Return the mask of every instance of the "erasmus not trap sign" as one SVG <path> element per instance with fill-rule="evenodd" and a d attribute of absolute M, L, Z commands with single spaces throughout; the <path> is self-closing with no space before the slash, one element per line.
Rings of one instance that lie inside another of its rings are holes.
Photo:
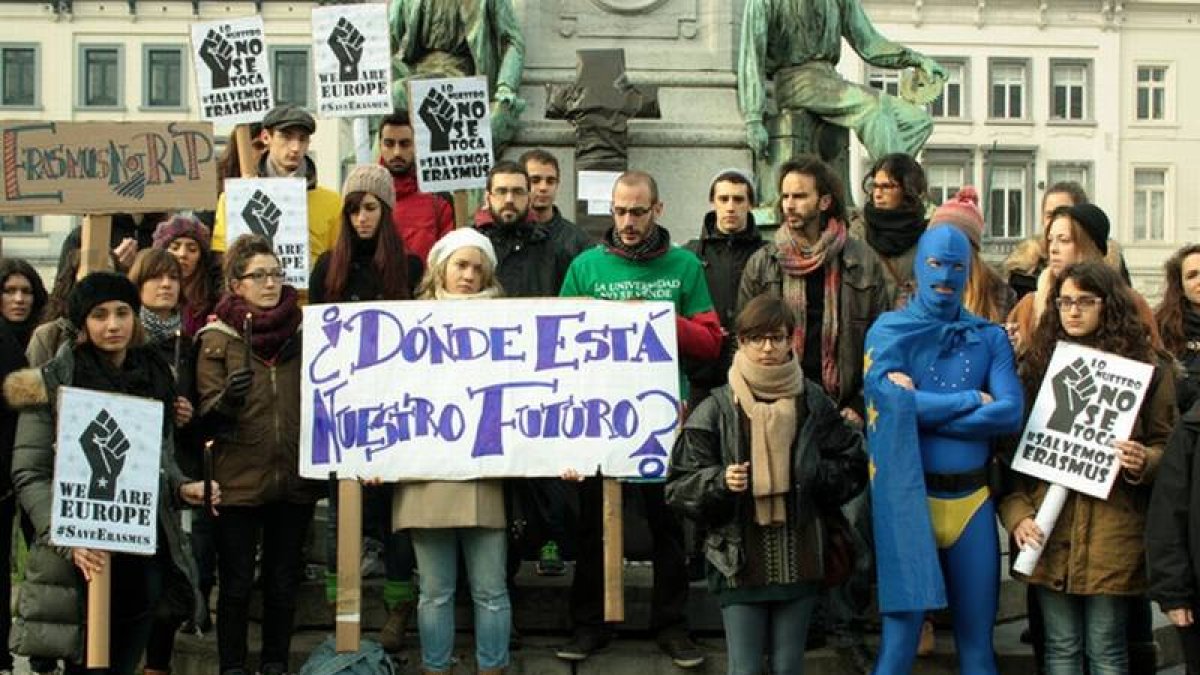
<path fill-rule="evenodd" d="M 674 305 L 666 302 L 625 303 L 575 299 L 499 299 L 333 304 L 305 307 L 302 386 L 301 474 L 318 480 L 335 471 L 341 477 L 462 480 L 484 477 L 558 477 L 567 467 L 592 475 L 598 466 L 607 477 L 665 478 L 669 452 L 678 423 L 679 399 Z"/>
<path fill-rule="evenodd" d="M 155 554 L 157 542 L 157 511 L 164 407 L 160 401 L 63 386 L 59 391 L 50 539 L 55 546 L 78 547 L 138 554 Z"/>
<path fill-rule="evenodd" d="M 260 15 L 236 20 L 196 23 L 191 25 L 191 43 L 196 76 L 201 118 L 215 122 L 237 124 L 259 122 L 272 107 L 272 92 L 268 59 L 265 46 L 263 21 Z"/>
<path fill-rule="evenodd" d="M 312 9 L 313 50 L 317 83 L 317 113 L 323 117 L 354 117 L 377 114 L 386 115 L 393 111 L 391 86 L 390 47 L 386 3 L 373 3 L 358 5 L 334 5 Z"/>
<path fill-rule="evenodd" d="M 426 192 L 438 192 L 484 188 L 493 159 L 487 80 L 481 77 L 410 80 L 410 116 L 413 122 L 419 190 Z"/>
<path fill-rule="evenodd" d="M 1074 344 L 1058 342 L 1012 464 L 1012 469 L 1100 499 L 1107 499 L 1120 468 L 1113 442 L 1128 439 L 1154 372 L 1150 365 Z"/>

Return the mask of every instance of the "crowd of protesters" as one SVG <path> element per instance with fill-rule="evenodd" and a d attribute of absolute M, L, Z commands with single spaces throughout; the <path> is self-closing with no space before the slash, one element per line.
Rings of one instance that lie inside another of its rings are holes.
<path fill-rule="evenodd" d="M 1190 673 L 1200 673 L 1200 481 L 1194 481 L 1200 437 L 1200 245 L 1182 247 L 1165 265 L 1164 295 L 1156 310 L 1133 289 L 1108 216 L 1076 183 L 1053 184 L 1044 194 L 1041 231 L 995 269 L 982 256 L 984 221 L 975 189 L 967 185 L 943 205 L 930 204 L 923 168 L 909 155 L 883 156 L 867 171 L 864 208 L 852 211 L 837 172 L 816 157 L 795 157 L 772 176 L 779 197 L 771 233 L 754 219 L 755 178 L 741 168 L 722 169 L 708 183 L 709 212 L 686 247 L 671 243 L 656 179 L 640 170 L 623 172 L 613 185 L 611 228 L 595 243 L 554 205 L 561 175 L 555 155 L 537 149 L 491 168 L 480 210 L 456 228 L 449 198 L 417 190 L 412 125 L 403 111 L 381 120 L 378 163 L 351 168 L 339 193 L 320 185 L 307 149 L 317 122 L 302 108 L 273 109 L 253 135 L 259 176 L 307 179 L 311 276 L 308 289 L 292 288 L 269 240 L 251 234 L 227 242 L 223 213 L 142 214 L 114 219 L 107 269 L 82 273 L 78 231 L 67 237 L 50 291 L 32 266 L 20 259 L 0 259 L 0 366 L 6 404 L 0 410 L 0 535 L 11 541 L 15 522 L 28 549 L 16 621 L 3 611 L 0 630 L 36 673 L 83 673 L 86 580 L 108 567 L 113 585 L 109 673 L 169 673 L 177 632 L 216 630 L 220 675 L 284 675 L 290 668 L 292 628 L 314 506 L 328 488 L 299 476 L 303 293 L 309 303 L 559 297 L 637 300 L 669 287 L 675 309 L 684 419 L 664 482 L 624 484 L 648 521 L 653 569 L 649 624 L 661 648 L 682 669 L 706 660 L 686 625 L 689 579 L 704 579 L 720 607 L 731 674 L 801 673 L 811 625 L 817 625 L 855 672 L 906 673 L 933 645 L 932 609 L 950 608 L 962 672 L 997 672 L 992 644 L 1001 528 L 1017 548 L 1045 551 L 1028 577 L 1029 638 L 1044 673 L 1152 673 L 1151 599 L 1178 629 Z M 414 616 L 421 667 L 436 674 L 453 668 L 456 588 L 465 569 L 479 673 L 503 673 L 520 638 L 513 624 L 514 575 L 521 559 L 534 557 L 538 574 L 563 575 L 575 560 L 569 599 L 574 632 L 555 654 L 581 662 L 615 638 L 604 618 L 600 481 L 568 470 L 560 479 L 437 481 L 366 485 L 364 534 L 381 543 L 387 618 L 378 639 L 389 652 L 403 648 Z M 164 406 L 157 551 L 153 557 L 52 547 L 49 540 L 57 393 L 65 385 L 154 399 Z M 1056 527 L 1047 534 L 1034 520 L 1049 484 L 1005 469 L 1059 342 L 1079 344 L 1149 364 L 1154 373 L 1129 437 L 1113 443 L 1121 471 L 1108 500 L 1070 493 Z M 258 664 L 249 663 L 249 616 L 255 584 L 262 589 L 262 628 Z M 917 501 L 892 492 L 898 454 L 916 466 Z M 920 513 L 929 536 L 900 542 L 892 527 Z M 906 579 L 939 580 L 945 598 L 930 601 Z M 877 610 L 884 635 L 877 654 L 863 639 Z M 909 558 L 894 575 L 895 555 L 915 545 L 933 555 Z M 222 162 L 225 177 L 238 175 L 235 149 Z M 885 439 L 876 428 L 881 416 L 900 431 Z M 0 649 L 0 674 L 13 670 L 12 655 Z M 13 588 L 5 575 L 0 601 L 9 604 Z M 337 579 L 330 569 L 326 591 L 332 601 Z"/>

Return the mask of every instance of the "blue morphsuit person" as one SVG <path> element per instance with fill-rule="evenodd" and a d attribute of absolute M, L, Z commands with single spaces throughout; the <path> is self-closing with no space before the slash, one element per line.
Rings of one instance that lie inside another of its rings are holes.
<path fill-rule="evenodd" d="M 971 314 L 961 304 L 969 276 L 972 250 L 968 239 L 955 227 L 933 223 L 919 241 L 914 262 L 916 290 L 906 308 L 883 314 L 867 333 L 864 369 L 867 427 L 880 609 L 884 629 L 875 674 L 896 675 L 911 673 L 925 612 L 950 606 L 961 673 L 971 675 L 997 673 L 991 636 L 997 610 L 1000 566 L 994 507 L 987 483 L 992 438 L 1019 431 L 1023 414 L 1023 392 L 1015 370 L 1013 352 L 1002 328 Z"/>

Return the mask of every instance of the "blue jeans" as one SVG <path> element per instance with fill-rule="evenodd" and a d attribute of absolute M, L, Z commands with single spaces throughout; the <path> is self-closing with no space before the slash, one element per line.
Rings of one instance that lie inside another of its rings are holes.
<path fill-rule="evenodd" d="M 1039 586 L 1038 595 L 1045 620 L 1046 675 L 1075 675 L 1084 672 L 1084 656 L 1086 652 L 1089 674 L 1094 675 L 1123 675 L 1129 671 L 1126 644 L 1126 625 L 1129 600 L 1122 596 L 1099 595 L 1086 596 L 1062 593 Z"/>
<path fill-rule="evenodd" d="M 722 607 L 722 620 L 726 635 L 728 655 L 728 674 L 733 675 L 755 675 L 763 673 L 763 655 L 769 655 L 772 675 L 799 675 L 803 673 L 806 638 L 810 620 L 819 597 L 816 593 L 793 600 L 774 602 L 737 603 Z"/>
<path fill-rule="evenodd" d="M 455 632 L 455 599 L 458 547 L 461 542 L 474 605 L 477 665 L 479 669 L 495 669 L 507 667 L 509 660 L 509 644 L 511 624 L 511 609 L 505 576 L 507 534 L 504 529 L 469 528 L 410 529 L 420 577 L 417 617 L 424 670 L 449 671 Z"/>

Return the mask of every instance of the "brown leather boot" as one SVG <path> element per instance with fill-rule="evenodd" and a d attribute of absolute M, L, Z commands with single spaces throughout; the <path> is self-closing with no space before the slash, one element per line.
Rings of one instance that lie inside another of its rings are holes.
<path fill-rule="evenodd" d="M 388 652 L 399 652 L 403 647 L 403 643 L 406 630 L 416 604 L 415 600 L 401 601 L 393 607 L 380 631 L 379 640 L 382 647 Z"/>

